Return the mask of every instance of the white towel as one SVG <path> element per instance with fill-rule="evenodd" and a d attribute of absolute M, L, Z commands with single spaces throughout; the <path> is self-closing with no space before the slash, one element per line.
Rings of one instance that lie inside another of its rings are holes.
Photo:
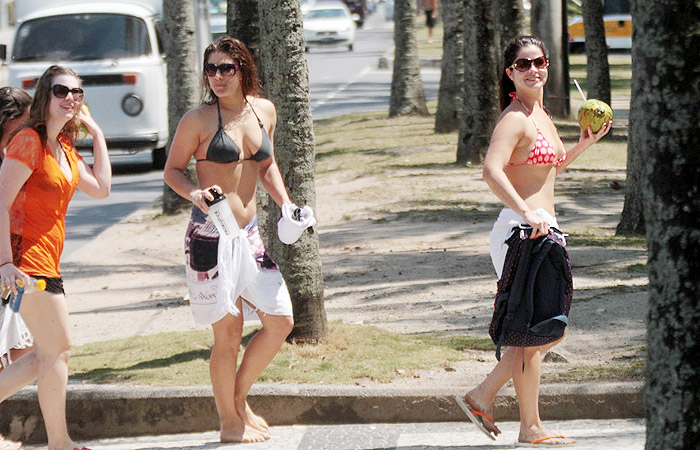
<path fill-rule="evenodd" d="M 33 338 L 26 325 L 20 315 L 12 310 L 9 305 L 0 306 L 0 364 L 5 367 L 12 363 L 10 349 L 20 349 L 29 347 L 33 345 Z"/>
<path fill-rule="evenodd" d="M 293 218 L 293 214 L 297 207 L 296 205 L 289 203 L 284 203 L 281 208 L 282 212 L 282 216 L 278 222 L 278 236 L 281 241 L 288 245 L 295 243 L 307 228 L 316 225 L 316 220 L 312 208 L 308 205 L 301 208 L 301 219 L 297 220 Z"/>

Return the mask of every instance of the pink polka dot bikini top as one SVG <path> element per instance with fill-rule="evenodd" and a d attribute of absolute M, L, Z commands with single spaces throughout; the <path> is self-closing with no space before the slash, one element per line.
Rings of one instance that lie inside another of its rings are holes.
<path fill-rule="evenodd" d="M 537 138 L 533 148 L 529 152 L 528 157 L 526 161 L 508 163 L 507 166 L 526 165 L 543 165 L 552 164 L 559 167 L 566 159 L 566 153 L 563 154 L 561 158 L 557 159 L 557 153 L 554 147 L 549 143 L 540 130 L 530 111 L 517 96 L 514 91 L 509 95 L 513 100 L 511 101 L 517 100 L 523 107 L 525 109 L 537 130 Z"/>

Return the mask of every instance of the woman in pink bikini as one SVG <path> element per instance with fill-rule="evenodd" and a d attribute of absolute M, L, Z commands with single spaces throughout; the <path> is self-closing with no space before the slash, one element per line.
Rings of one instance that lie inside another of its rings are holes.
<path fill-rule="evenodd" d="M 508 247 L 506 243 L 514 226 L 525 225 L 532 227 L 530 238 L 535 239 L 549 234 L 551 228 L 558 228 L 554 205 L 554 187 L 556 176 L 589 147 L 603 137 L 611 129 L 612 121 L 595 133 L 589 128 L 582 131 L 577 145 L 567 152 L 554 124 L 543 106 L 544 88 L 548 78 L 549 61 L 546 46 L 539 38 L 532 36 L 519 36 L 509 42 L 504 53 L 504 69 L 501 76 L 500 100 L 503 111 L 495 127 L 484 163 L 483 177 L 491 189 L 503 202 L 505 206 L 494 225 L 490 242 L 491 256 L 497 275 L 501 277 Z M 500 433 L 492 418 L 493 402 L 499 389 L 512 378 L 519 402 L 520 430 L 516 446 L 535 447 L 556 447 L 572 445 L 575 441 L 547 429 L 540 419 L 538 402 L 539 394 L 541 357 L 552 347 L 563 340 L 563 336 L 554 341 L 532 346 L 509 346 L 494 369 L 481 384 L 463 396 L 456 397 L 457 402 L 480 430 L 493 439 Z"/>

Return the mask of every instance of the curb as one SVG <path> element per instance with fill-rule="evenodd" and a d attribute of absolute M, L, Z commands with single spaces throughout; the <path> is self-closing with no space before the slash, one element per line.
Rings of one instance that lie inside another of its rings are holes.
<path fill-rule="evenodd" d="M 466 420 L 464 415 L 453 399 L 454 395 L 466 392 L 469 388 L 414 388 L 300 385 L 255 385 L 248 400 L 255 411 L 263 416 L 273 425 L 312 424 L 451 422 Z M 73 438 L 80 440 L 132 436 L 202 432 L 218 429 L 219 422 L 210 387 L 168 387 L 101 385 L 69 385 L 67 400 L 68 427 Z M 541 386 L 540 401 L 543 420 L 616 419 L 644 417 L 643 384 L 638 382 L 590 384 L 553 384 Z M 14 440 L 21 440 L 28 444 L 47 442 L 36 394 L 36 386 L 24 389 L 0 404 L 0 433 Z M 518 406 L 513 388 L 504 388 L 495 401 L 495 420 L 500 421 L 518 421 Z"/>

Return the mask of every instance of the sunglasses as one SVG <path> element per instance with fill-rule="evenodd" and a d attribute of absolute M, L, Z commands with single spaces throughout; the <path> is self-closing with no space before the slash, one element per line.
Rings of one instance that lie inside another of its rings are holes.
<path fill-rule="evenodd" d="M 205 63 L 204 66 L 204 70 L 207 76 L 212 77 L 216 75 L 217 71 L 221 73 L 222 76 L 232 76 L 236 74 L 239 69 L 239 65 L 235 64 L 226 63 L 217 65 L 212 63 Z"/>
<path fill-rule="evenodd" d="M 545 56 L 541 56 L 534 59 L 524 58 L 517 59 L 509 68 L 511 69 L 515 69 L 521 72 L 524 72 L 530 69 L 533 64 L 536 69 L 541 69 L 548 68 L 549 64 Z"/>
<path fill-rule="evenodd" d="M 71 89 L 66 86 L 60 84 L 56 84 L 51 87 L 54 96 L 60 99 L 66 98 L 69 93 L 71 93 L 75 101 L 80 102 L 84 99 L 84 91 L 80 88 L 75 88 Z"/>

